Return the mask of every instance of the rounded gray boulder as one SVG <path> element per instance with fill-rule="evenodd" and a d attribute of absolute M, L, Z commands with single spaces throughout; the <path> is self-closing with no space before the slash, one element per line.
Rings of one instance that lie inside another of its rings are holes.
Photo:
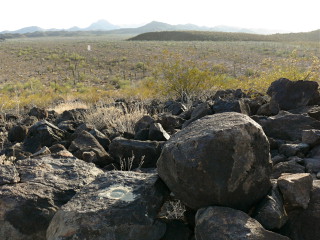
<path fill-rule="evenodd" d="M 269 152 L 269 142 L 261 127 L 257 123 L 247 116 L 243 114 L 232 112 L 228 112 L 204 117 L 194 122 L 184 129 L 176 134 L 165 144 L 160 157 L 157 162 L 158 172 L 160 176 L 174 194 L 188 206 L 195 209 L 212 205 L 217 205 L 230 207 L 242 210 L 247 210 L 254 204 L 266 195 L 270 189 L 271 185 L 270 180 L 272 165 Z"/>

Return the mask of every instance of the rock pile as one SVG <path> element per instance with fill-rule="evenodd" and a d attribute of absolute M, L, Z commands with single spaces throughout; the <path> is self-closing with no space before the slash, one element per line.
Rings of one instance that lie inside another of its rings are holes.
<path fill-rule="evenodd" d="M 257 94 L 251 96 L 239 90 L 222 90 L 206 100 L 195 99 L 185 103 L 170 100 L 164 103 L 155 101 L 144 107 L 150 113 L 138 121 L 131 132 L 116 131 L 111 125 L 98 129 L 86 122 L 87 109 L 73 109 L 60 114 L 40 108 L 32 108 L 24 118 L 10 114 L 2 115 L 0 126 L 2 145 L 0 156 L 0 239 L 21 240 L 67 239 L 168 240 L 238 239 L 259 240 L 276 239 L 309 240 L 320 239 L 320 106 L 320 100 L 317 83 L 308 81 L 293 82 L 287 79 L 280 79 L 271 84 L 266 96 Z M 129 115 L 135 107 L 143 108 L 141 104 L 119 100 L 113 106 Z"/>

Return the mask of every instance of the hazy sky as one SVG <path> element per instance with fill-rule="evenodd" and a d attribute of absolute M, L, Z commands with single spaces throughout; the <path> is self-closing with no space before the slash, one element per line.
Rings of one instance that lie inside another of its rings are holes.
<path fill-rule="evenodd" d="M 29 26 L 38 26 L 44 28 L 69 28 L 74 26 L 85 27 L 100 19 L 104 19 L 116 25 L 125 25 L 144 24 L 154 20 L 164 22 L 171 24 L 181 24 L 192 23 L 197 25 L 213 27 L 219 25 L 225 25 L 248 28 L 261 28 L 285 30 L 294 32 L 320 29 L 320 0 L 222 0 L 218 1 L 214 0 L 102 0 L 1 0 L 0 5 L 0 31 L 7 30 L 14 30 Z"/>

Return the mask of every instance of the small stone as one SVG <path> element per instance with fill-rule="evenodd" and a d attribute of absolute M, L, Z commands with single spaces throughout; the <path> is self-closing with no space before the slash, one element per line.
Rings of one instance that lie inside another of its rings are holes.
<path fill-rule="evenodd" d="M 290 210 L 299 207 L 306 209 L 308 206 L 310 199 L 310 195 L 312 188 L 312 183 L 313 179 L 311 175 L 308 173 L 301 173 L 299 174 L 285 174 L 280 176 L 277 181 L 279 188 L 282 193 L 286 207 L 286 209 Z"/>
<path fill-rule="evenodd" d="M 14 165 L 0 165 L 0 186 L 6 184 L 11 184 L 19 182 L 20 180 L 19 174 L 16 169 Z"/>
<path fill-rule="evenodd" d="M 303 130 L 302 133 L 302 142 L 305 143 L 310 144 L 308 145 L 314 146 L 320 143 L 320 130 L 315 129 L 311 129 L 309 130 Z"/>
<path fill-rule="evenodd" d="M 149 140 L 158 141 L 166 141 L 170 139 L 170 135 L 165 131 L 160 123 L 153 123 L 150 125 L 149 132 Z"/>
<path fill-rule="evenodd" d="M 43 155 L 47 155 L 51 154 L 51 152 L 49 148 L 45 146 L 44 147 L 40 149 L 40 150 L 33 154 L 32 153 L 32 157 L 35 157 Z"/>

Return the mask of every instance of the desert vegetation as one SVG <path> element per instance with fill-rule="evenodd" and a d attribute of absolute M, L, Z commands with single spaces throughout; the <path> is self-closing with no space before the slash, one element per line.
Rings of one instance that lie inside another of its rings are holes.
<path fill-rule="evenodd" d="M 73 37 L 52 37 L 9 39 L 0 43 L 0 97 L 3 109 L 20 109 L 26 106 L 52 106 L 62 102 L 77 100 L 89 104 L 112 98 L 131 98 L 138 99 L 171 98 L 180 97 L 184 94 L 205 96 L 219 89 L 240 88 L 247 92 L 264 92 L 271 82 L 281 77 L 285 77 L 294 80 L 319 80 L 319 63 L 320 53 L 317 42 L 313 41 L 234 41 L 127 41 L 128 36 L 118 35 L 92 35 Z"/>
<path fill-rule="evenodd" d="M 319 226 L 320 172 L 320 123 L 319 64 L 320 54 L 317 42 L 299 41 L 130 41 L 123 37 L 102 36 L 9 39 L 0 43 L 0 98 L 1 102 L 0 161 L 0 204 L 1 214 L 0 239 L 31 239 L 35 240 L 71 238 L 78 239 L 137 239 L 141 240 L 206 239 L 228 239 L 287 239 L 301 240 L 300 235 L 308 236 L 304 240 L 320 239 Z"/>

